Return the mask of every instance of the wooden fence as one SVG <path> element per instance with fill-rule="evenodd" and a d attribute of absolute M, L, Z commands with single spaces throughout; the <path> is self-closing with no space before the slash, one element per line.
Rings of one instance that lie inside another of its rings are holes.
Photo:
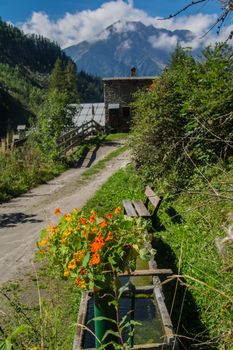
<path fill-rule="evenodd" d="M 59 153 L 60 155 L 65 154 L 70 150 L 79 144 L 86 138 L 89 136 L 98 134 L 99 133 L 104 131 L 104 127 L 102 126 L 94 120 L 91 120 L 77 127 L 62 135 L 58 140 L 58 145 Z"/>
<path fill-rule="evenodd" d="M 106 129 L 94 120 L 91 120 L 63 134 L 58 140 L 57 144 L 60 155 L 66 154 L 70 150 L 82 142 L 86 138 L 89 136 L 98 134 L 98 133 L 106 131 L 104 130 Z M 23 145 L 27 139 L 28 134 L 25 126 L 18 126 L 17 128 L 18 134 L 12 136 L 11 141 L 7 140 L 1 140 L 0 150 L 4 151 L 23 146 Z"/>

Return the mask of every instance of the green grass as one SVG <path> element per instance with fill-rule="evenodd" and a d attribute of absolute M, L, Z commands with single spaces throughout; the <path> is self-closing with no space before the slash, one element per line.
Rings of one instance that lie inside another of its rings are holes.
<path fill-rule="evenodd" d="M 224 227 L 231 225 L 233 220 L 232 201 L 223 200 L 200 194 L 189 194 L 184 192 L 175 198 L 166 195 L 159 210 L 154 243 L 157 252 L 156 259 L 160 268 L 172 268 L 174 272 L 183 275 L 182 281 L 177 290 L 175 282 L 164 285 L 167 306 L 170 312 L 175 329 L 185 349 L 192 349 L 192 345 L 207 341 L 206 345 L 199 346 L 198 349 L 230 349 L 233 345 L 233 286 L 232 269 L 227 268 L 232 265 L 233 257 L 233 245 L 226 245 L 226 251 L 224 256 L 219 255 L 215 243 L 216 236 L 223 238 L 226 234 Z M 85 207 L 86 210 L 95 209 L 99 215 L 103 215 L 117 206 L 121 206 L 122 200 L 128 198 L 143 198 L 144 186 L 132 166 L 129 166 L 125 169 L 121 169 L 106 182 L 93 198 L 88 201 Z M 215 175 L 212 179 L 212 184 L 223 182 L 233 183 L 232 175 L 230 171 L 223 176 Z M 182 310 L 183 300 L 185 305 Z M 196 183 L 196 187 L 201 185 Z"/>
<path fill-rule="evenodd" d="M 120 140 L 124 140 L 128 139 L 128 135 L 130 134 L 126 133 L 115 133 L 113 134 L 109 134 L 106 136 L 106 140 L 111 141 Z"/>
<path fill-rule="evenodd" d="M 20 325 L 25 324 L 30 327 L 30 332 L 17 338 L 17 350 L 34 349 L 65 350 L 72 349 L 74 334 L 76 327 L 77 317 L 77 313 L 81 296 L 72 282 L 63 280 L 48 268 L 44 267 L 38 271 L 38 283 L 40 286 L 40 296 L 37 287 L 37 277 L 30 275 L 24 276 L 13 284 L 9 283 L 0 289 L 1 319 L 0 324 L 6 336 L 10 334 Z M 43 347 L 40 346 L 43 342 Z"/>

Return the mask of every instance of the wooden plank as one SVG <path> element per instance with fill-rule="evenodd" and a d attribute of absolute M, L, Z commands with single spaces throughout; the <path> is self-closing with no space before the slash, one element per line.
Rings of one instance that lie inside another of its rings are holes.
<path fill-rule="evenodd" d="M 166 343 L 153 343 L 149 344 L 143 344 L 135 345 L 134 344 L 133 349 L 142 350 L 146 349 L 149 350 L 162 350 L 173 349 L 173 346 Z M 88 348 L 87 350 L 89 350 Z"/>
<path fill-rule="evenodd" d="M 123 273 L 120 273 L 117 275 L 122 276 L 154 276 L 165 275 L 169 275 L 173 274 L 173 271 L 170 269 L 149 269 L 145 270 L 137 270 L 129 272 L 127 271 Z"/>
<path fill-rule="evenodd" d="M 151 197 L 156 196 L 155 192 L 150 188 L 152 187 L 146 186 L 145 194 L 147 197 Z"/>
<path fill-rule="evenodd" d="M 134 208 L 135 206 L 136 211 L 138 214 L 138 216 L 143 217 L 147 217 L 147 218 L 151 216 L 151 215 L 148 210 L 145 206 L 143 202 L 140 200 L 134 200 L 133 202 Z"/>
<path fill-rule="evenodd" d="M 84 331 L 84 329 L 81 325 L 85 325 L 86 316 L 87 312 L 88 302 L 89 296 L 87 292 L 83 293 L 82 294 L 80 305 L 77 322 L 77 329 L 74 340 L 73 345 L 73 350 L 81 350 L 82 348 L 82 343 Z"/>
<path fill-rule="evenodd" d="M 131 201 L 129 200 L 123 200 L 123 202 L 122 202 L 126 213 L 127 215 L 132 217 L 136 217 L 138 216 L 133 206 Z"/>

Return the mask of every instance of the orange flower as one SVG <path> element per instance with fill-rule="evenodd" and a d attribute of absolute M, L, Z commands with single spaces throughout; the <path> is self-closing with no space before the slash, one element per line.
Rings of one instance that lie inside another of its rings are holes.
<path fill-rule="evenodd" d="M 56 225 L 52 227 L 53 230 L 56 234 L 59 230 L 59 229 L 57 225 Z"/>
<path fill-rule="evenodd" d="M 91 231 L 97 233 L 98 231 L 99 230 L 95 227 L 91 227 Z"/>
<path fill-rule="evenodd" d="M 87 236 L 87 231 L 85 230 L 84 229 L 83 234 L 84 238 L 88 237 Z"/>
<path fill-rule="evenodd" d="M 66 237 L 60 240 L 61 245 L 62 244 L 63 244 L 67 241 L 67 237 Z"/>
<path fill-rule="evenodd" d="M 107 239 L 106 237 L 105 241 L 111 240 L 112 238 L 112 233 L 110 232 L 108 232 Z"/>
<path fill-rule="evenodd" d="M 54 215 L 57 215 L 61 213 L 61 211 L 59 207 L 57 208 L 56 208 L 54 213 L 56 214 Z"/>
<path fill-rule="evenodd" d="M 100 225 L 101 228 L 105 228 L 107 225 L 107 224 L 106 220 L 103 220 Z"/>
<path fill-rule="evenodd" d="M 116 214 L 120 213 L 121 211 L 121 207 L 117 207 L 114 212 Z"/>
<path fill-rule="evenodd" d="M 87 268 L 86 270 L 83 266 L 80 271 L 80 273 L 83 277 L 84 276 L 87 274 Z"/>
<path fill-rule="evenodd" d="M 95 215 L 91 215 L 90 219 L 90 223 L 94 223 L 96 220 L 96 216 Z"/>
<path fill-rule="evenodd" d="M 68 228 L 65 232 L 65 236 L 68 237 L 71 233 L 72 232 L 70 228 Z"/>
<path fill-rule="evenodd" d="M 70 261 L 68 265 L 68 269 L 70 269 L 74 270 L 76 267 L 76 263 L 75 259 L 74 259 Z"/>
<path fill-rule="evenodd" d="M 78 208 L 75 207 L 73 210 L 73 211 L 78 212 Z"/>
<path fill-rule="evenodd" d="M 48 242 L 48 239 L 43 239 L 39 244 L 38 243 L 39 247 L 45 246 Z"/>
<path fill-rule="evenodd" d="M 69 270 L 67 269 L 65 269 L 63 274 L 64 276 L 68 276 L 69 274 Z"/>
<path fill-rule="evenodd" d="M 86 289 L 86 286 L 85 281 L 79 278 L 77 278 L 75 282 L 75 284 L 83 289 Z"/>
<path fill-rule="evenodd" d="M 71 219 L 71 214 L 69 213 L 64 215 L 66 216 L 65 217 L 66 221 L 70 221 Z"/>
<path fill-rule="evenodd" d="M 77 263 L 78 263 L 82 260 L 84 256 L 84 252 L 83 251 L 79 251 L 75 253 L 74 254 L 74 258 Z"/>
<path fill-rule="evenodd" d="M 92 256 L 91 260 L 90 261 L 90 265 L 95 266 L 93 265 L 98 265 L 100 262 L 100 255 L 98 253 L 94 253 Z"/>
<path fill-rule="evenodd" d="M 84 225 L 88 224 L 88 222 L 85 218 L 81 217 L 80 218 L 80 222 L 83 226 Z"/>
<path fill-rule="evenodd" d="M 111 220 L 113 218 L 113 214 L 111 213 L 107 213 L 106 216 L 107 219 Z"/>
<path fill-rule="evenodd" d="M 97 238 L 95 240 L 91 245 L 91 250 L 94 254 L 95 253 L 98 251 L 104 246 L 105 242 L 103 237 L 100 233 Z"/>

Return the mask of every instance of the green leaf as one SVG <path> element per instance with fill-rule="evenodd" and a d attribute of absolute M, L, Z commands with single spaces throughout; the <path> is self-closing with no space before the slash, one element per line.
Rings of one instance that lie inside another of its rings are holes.
<path fill-rule="evenodd" d="M 83 260 L 82 264 L 84 268 L 88 266 L 87 265 L 89 261 L 90 257 L 90 253 L 86 254 Z"/>

